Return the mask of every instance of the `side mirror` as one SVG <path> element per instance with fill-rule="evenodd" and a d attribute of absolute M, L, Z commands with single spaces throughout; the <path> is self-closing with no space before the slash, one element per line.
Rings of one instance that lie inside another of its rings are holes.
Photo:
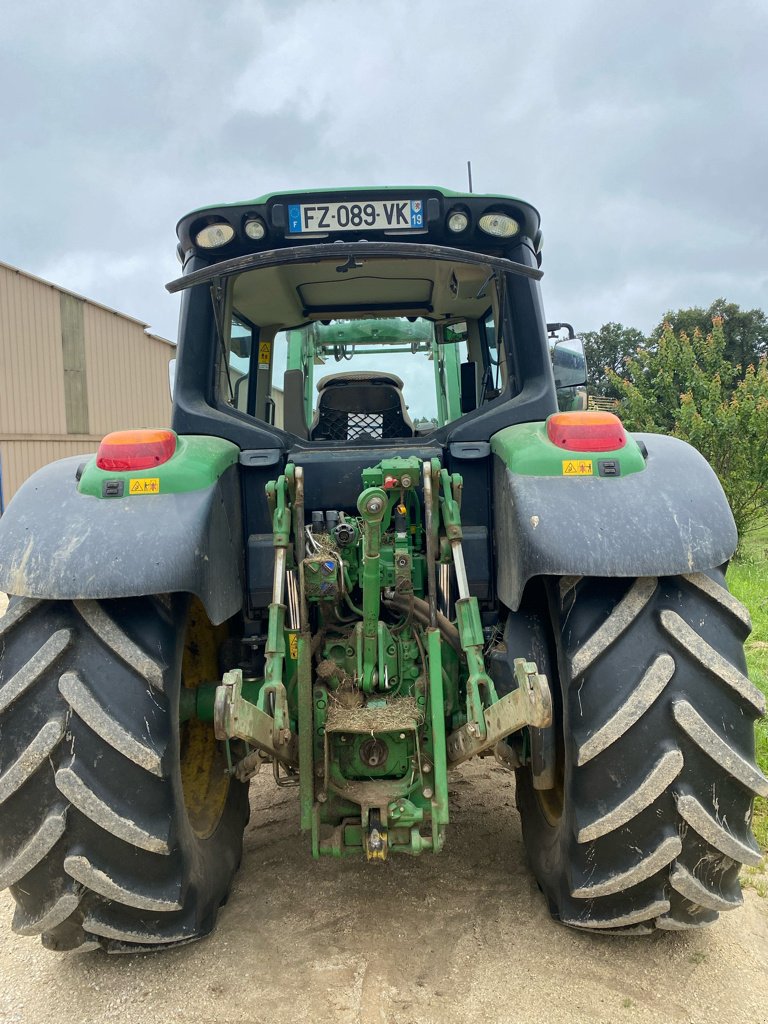
<path fill-rule="evenodd" d="M 457 344 L 461 342 L 466 342 L 468 338 L 468 327 L 466 322 L 463 321 L 444 326 L 442 333 L 442 337 L 437 339 L 439 344 Z"/>
<path fill-rule="evenodd" d="M 587 394 L 585 386 L 587 382 L 587 368 L 586 359 L 581 339 L 575 337 L 572 325 L 564 324 L 548 324 L 550 351 L 557 395 L 558 407 L 560 411 L 583 410 L 587 408 Z M 567 330 L 567 338 L 557 337 L 560 330 Z"/>
<path fill-rule="evenodd" d="M 173 402 L 175 389 L 176 375 L 176 366 L 177 360 L 175 357 L 170 360 L 168 365 L 169 389 L 171 401 Z"/>
<path fill-rule="evenodd" d="M 550 351 L 556 387 L 560 388 L 582 386 L 587 383 L 587 367 L 583 344 L 581 339 L 568 337 L 564 339 L 550 339 Z"/>

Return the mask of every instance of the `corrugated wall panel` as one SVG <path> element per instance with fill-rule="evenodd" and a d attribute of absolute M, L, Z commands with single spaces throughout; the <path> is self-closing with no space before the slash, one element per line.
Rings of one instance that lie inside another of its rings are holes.
<path fill-rule="evenodd" d="M 3 497 L 6 504 L 27 476 L 47 463 L 63 457 L 94 452 L 102 436 L 115 429 L 170 424 L 171 408 L 168 384 L 168 363 L 175 354 L 174 346 L 146 334 L 142 324 L 0 262 L 0 451 L 3 473 Z M 65 325 L 62 321 L 62 306 L 69 312 Z"/>
<path fill-rule="evenodd" d="M 59 290 L 6 267 L 0 266 L 0 434 L 66 433 Z"/>
<path fill-rule="evenodd" d="M 168 365 L 176 350 L 166 343 L 147 335 L 139 325 L 99 307 L 85 305 L 85 341 L 87 366 L 90 433 L 103 434 L 119 428 L 166 426 L 170 424 L 171 406 L 168 379 Z"/>
<path fill-rule="evenodd" d="M 14 493 L 28 477 L 38 469 L 51 462 L 74 455 L 87 455 L 95 453 L 99 441 L 87 440 L 56 439 L 37 441 L 14 441 L 0 440 L 0 461 L 2 468 L 2 488 L 4 502 L 6 506 Z"/>

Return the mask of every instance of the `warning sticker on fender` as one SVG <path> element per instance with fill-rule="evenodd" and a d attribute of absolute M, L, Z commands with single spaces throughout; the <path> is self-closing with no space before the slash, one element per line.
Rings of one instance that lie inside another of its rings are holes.
<path fill-rule="evenodd" d="M 129 480 L 129 494 L 155 494 L 160 492 L 160 478 L 141 478 L 139 479 L 133 479 Z"/>
<path fill-rule="evenodd" d="M 562 465 L 562 475 L 575 476 L 593 475 L 593 464 L 592 460 L 563 460 Z"/>

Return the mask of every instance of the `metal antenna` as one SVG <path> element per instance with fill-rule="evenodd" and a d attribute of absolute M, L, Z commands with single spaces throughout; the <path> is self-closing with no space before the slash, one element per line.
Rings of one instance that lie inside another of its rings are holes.
<path fill-rule="evenodd" d="M 471 161 L 469 159 L 467 162 L 468 184 L 468 188 L 470 195 L 473 191 L 472 172 Z"/>

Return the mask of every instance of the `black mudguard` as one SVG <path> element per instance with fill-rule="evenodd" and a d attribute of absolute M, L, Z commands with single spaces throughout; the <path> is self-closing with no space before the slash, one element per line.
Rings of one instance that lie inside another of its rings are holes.
<path fill-rule="evenodd" d="M 187 492 L 100 499 L 77 492 L 76 471 L 84 458 L 76 457 L 55 462 L 34 473 L 17 492 L 0 521 L 0 590 L 12 595 L 61 600 L 118 598 L 181 592 L 198 595 L 214 625 L 234 615 L 243 605 L 243 540 L 238 466 L 230 466 L 211 487 Z"/>
<path fill-rule="evenodd" d="M 494 459 L 494 508 L 498 597 L 507 607 L 517 611 L 527 580 L 540 575 L 610 576 L 627 577 L 683 574 L 708 570 L 728 562 L 737 545 L 737 533 L 732 515 L 719 481 L 708 463 L 694 448 L 679 439 L 653 434 L 634 434 L 648 450 L 646 469 L 620 478 L 532 476 L 513 474 L 497 455 Z"/>

